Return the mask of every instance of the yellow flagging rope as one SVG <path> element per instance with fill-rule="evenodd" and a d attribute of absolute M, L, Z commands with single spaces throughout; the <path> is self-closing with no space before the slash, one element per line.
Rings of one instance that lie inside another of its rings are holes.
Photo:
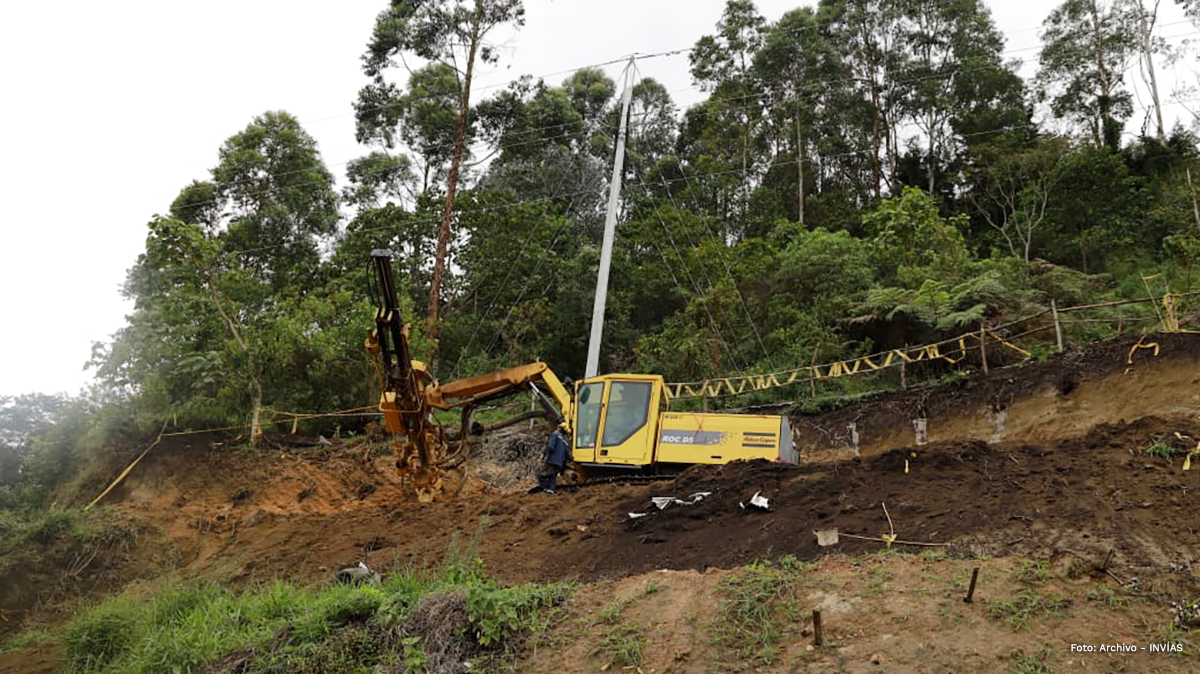
<path fill-rule="evenodd" d="M 163 437 L 167 422 L 164 421 L 157 438 L 126 467 L 109 486 L 105 489 L 85 507 L 85 510 L 89 510 L 116 487 L 152 449 L 160 443 Z"/>
<path fill-rule="evenodd" d="M 784 387 L 792 384 L 833 379 L 878 371 L 901 364 L 940 360 L 952 364 L 957 364 L 966 358 L 968 351 L 967 340 L 978 342 L 982 338 L 978 330 L 936 343 L 892 350 L 849 359 L 763 374 L 712 378 L 701 381 L 673 383 L 666 383 L 667 399 L 704 397 L 713 398 Z M 1200 291 L 1184 293 L 1168 292 L 1161 296 L 1138 300 L 1060 308 L 1058 313 L 1136 302 L 1151 303 L 1163 326 L 1163 332 L 1182 333 L 1195 333 L 1199 332 L 1182 328 L 1178 310 L 1180 298 L 1200 295 Z M 1012 340 L 1047 328 L 1037 328 L 1009 338 L 1002 337 L 996 330 L 1025 322 L 1051 312 L 1046 310 L 997 326 L 984 328 L 984 332 L 1001 345 L 1018 353 L 1027 358 L 1032 357 L 1032 353 L 1015 344 Z M 1139 342 L 1130 352 L 1128 362 L 1132 364 L 1133 353 L 1142 348 L 1154 350 L 1158 356 L 1159 344 Z M 952 344 L 957 346 L 944 354 L 941 348 Z M 1160 299 L 1165 311 L 1159 312 L 1157 305 Z"/>
<path fill-rule="evenodd" d="M 941 342 L 902 349 L 897 349 L 824 364 L 809 366 L 767 374 L 714 378 L 700 382 L 666 383 L 666 394 L 669 399 L 696 397 L 716 397 L 733 395 L 782 387 L 811 380 L 822 381 L 882 370 L 903 363 L 912 363 L 940 360 L 954 365 L 965 359 L 968 351 L 967 339 L 980 340 L 980 334 L 974 331 Z M 1027 357 L 1032 356 L 1029 352 L 1002 338 L 989 328 L 988 333 L 999 343 Z M 956 348 L 944 353 L 941 348 L 949 344 L 956 344 Z"/>

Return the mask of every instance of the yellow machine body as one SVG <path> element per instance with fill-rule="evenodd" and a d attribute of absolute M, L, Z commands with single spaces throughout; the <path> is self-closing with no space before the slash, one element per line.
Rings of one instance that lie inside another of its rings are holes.
<path fill-rule="evenodd" d="M 583 465 L 641 467 L 659 464 L 721 464 L 736 460 L 762 459 L 794 463 L 797 459 L 787 418 L 779 415 L 676 412 L 669 410 L 664 381 L 660 375 L 609 374 L 577 382 L 572 410 L 573 460 Z"/>

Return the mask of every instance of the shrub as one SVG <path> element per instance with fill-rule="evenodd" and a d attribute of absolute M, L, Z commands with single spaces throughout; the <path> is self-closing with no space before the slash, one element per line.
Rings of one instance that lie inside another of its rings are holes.
<path fill-rule="evenodd" d="M 124 596 L 103 603 L 77 617 L 66 629 L 63 636 L 68 669 L 73 672 L 102 671 L 119 658 L 127 654 L 142 636 L 146 619 L 144 606 L 130 597 Z"/>

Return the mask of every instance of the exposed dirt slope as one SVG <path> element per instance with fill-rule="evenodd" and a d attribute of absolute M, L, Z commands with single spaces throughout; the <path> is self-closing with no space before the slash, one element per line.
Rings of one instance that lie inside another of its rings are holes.
<path fill-rule="evenodd" d="M 778 642 L 743 653 L 730 644 L 731 580 L 755 571 L 658 571 L 585 586 L 570 601 L 558 634 L 568 634 L 559 645 L 543 644 L 521 669 L 530 672 L 558 672 L 569 662 L 572 672 L 595 672 L 610 663 L 610 670 L 621 670 L 613 645 L 642 642 L 640 669 L 663 674 L 726 672 L 918 672 L 942 674 L 965 672 L 1038 672 L 1016 668 L 1021 661 L 1044 664 L 1040 672 L 1114 672 L 1143 673 L 1194 672 L 1196 657 L 1148 652 L 1070 652 L 1069 644 L 1125 644 L 1139 646 L 1164 643 L 1172 615 L 1147 593 L 1120 589 L 1111 579 L 1093 577 L 1068 564 L 1044 565 L 1016 558 L 988 560 L 948 560 L 929 555 L 880 555 L 860 556 L 832 555 L 789 577 L 774 593 L 780 598 L 773 628 L 779 632 Z M 1008 608 L 1028 597 L 1056 605 L 1050 612 L 1008 613 Z M 821 609 L 824 645 L 812 647 L 811 609 Z M 973 603 L 962 602 L 973 566 L 981 568 Z M 766 633 L 764 624 L 743 625 Z"/>
<path fill-rule="evenodd" d="M 915 444 L 914 419 L 926 418 L 929 441 L 976 439 L 989 442 L 1042 442 L 1080 435 L 1099 424 L 1133 421 L 1144 416 L 1196 415 L 1200 410 L 1200 334 L 1159 334 L 1144 339 L 1143 345 L 1158 347 L 1132 350 L 1141 338 L 1130 336 L 1093 344 L 1045 362 L 995 369 L 988 375 L 978 373 L 958 384 L 884 394 L 848 408 L 814 416 L 794 415 L 792 420 L 797 447 L 810 459 L 854 456 L 851 423 L 858 434 L 858 451 L 867 455 Z"/>
<path fill-rule="evenodd" d="M 1125 644 L 1140 647 L 1163 643 L 1171 615 L 1147 594 L 1124 591 L 1109 579 L 1080 574 L 1070 564 L 1042 565 L 1015 558 L 987 560 L 946 560 L 935 556 L 881 555 L 854 557 L 836 555 L 822 558 L 814 567 L 791 574 L 773 592 L 779 600 L 773 625 L 745 622 L 743 626 L 760 634 L 778 630 L 778 641 L 742 653 L 730 643 L 730 581 L 754 575 L 754 571 L 659 571 L 585 586 L 570 600 L 557 632 L 560 643 L 542 643 L 519 671 L 544 672 L 577 671 L 635 671 L 618 658 L 619 646 L 641 643 L 640 671 L 670 674 L 740 671 L 771 672 L 925 672 L 935 674 L 1038 671 L 1158 673 L 1195 671 L 1196 658 L 1170 653 L 1071 653 L 1070 644 Z M 1027 598 L 1055 603 L 1054 610 L 1011 614 L 1007 608 Z M 824 646 L 813 647 L 811 610 L 822 612 Z M 973 567 L 981 567 L 973 603 L 962 602 Z M 1021 663 L 1038 663 L 1046 669 L 1017 669 Z"/>
<path fill-rule="evenodd" d="M 808 560 L 820 553 L 812 530 L 831 526 L 856 535 L 878 536 L 889 531 L 881 504 L 885 502 L 900 540 L 953 543 L 956 550 L 981 554 L 1026 553 L 1047 556 L 1075 553 L 1099 557 L 1113 547 L 1115 569 L 1191 568 L 1200 552 L 1200 524 L 1194 517 L 1200 470 L 1181 472 L 1181 459 L 1153 458 L 1139 451 L 1155 437 L 1172 437 L 1175 431 L 1200 438 L 1198 420 L 1148 418 L 1129 425 L 1101 426 L 1081 438 L 1043 444 L 942 443 L 843 462 L 821 462 L 795 466 L 758 462 L 693 468 L 673 481 L 636 486 L 600 485 L 554 495 L 481 493 L 445 503 L 419 504 L 400 500 L 383 467 L 358 467 L 343 457 L 313 459 L 291 456 L 269 463 L 218 449 L 195 448 L 188 473 L 174 472 L 160 495 L 136 480 L 124 500 L 112 506 L 161 527 L 176 542 L 186 574 L 241 579 L 283 576 L 316 578 L 338 563 L 361 559 L 380 567 L 441 557 L 454 536 L 467 537 L 486 527 L 479 548 L 490 569 L 508 580 L 614 577 L 657 569 L 729 568 L 768 554 L 795 554 Z M 712 494 L 694 506 L 675 506 L 634 522 L 628 519 L 630 511 L 649 511 L 651 495 L 687 496 L 703 490 Z M 772 513 L 747 513 L 737 506 L 758 490 L 772 502 Z M 874 550 L 879 543 L 844 539 L 837 551 Z"/>
<path fill-rule="evenodd" d="M 674 481 L 640 486 L 601 485 L 555 496 L 513 492 L 539 443 L 525 438 L 501 491 L 472 478 L 456 500 L 423 505 L 406 499 L 386 453 L 376 453 L 367 463 L 361 450 L 247 451 L 216 444 L 217 438 L 190 435 L 158 448 L 111 498 L 110 507 L 157 526 L 179 551 L 176 560 L 186 573 L 211 577 L 317 577 L 336 564 L 359 559 L 381 566 L 440 557 L 453 537 L 473 536 L 487 522 L 480 549 L 492 569 L 507 579 L 612 577 L 662 568 L 730 567 L 771 552 L 816 556 L 814 528 L 833 527 L 874 537 L 888 530 L 880 503 L 886 503 L 901 540 L 948 542 L 974 552 L 1060 554 L 1063 549 L 1095 555 L 1114 547 L 1117 564 L 1139 566 L 1187 564 L 1200 547 L 1192 507 L 1200 481 L 1200 469 L 1185 473 L 1174 463 L 1138 452 L 1154 438 L 1180 432 L 1200 439 L 1200 335 L 1161 335 L 1159 356 L 1139 350 L 1131 373 L 1124 374 L 1131 340 L 1115 340 L 1053 362 L 996 372 L 955 388 L 903 394 L 824 417 L 859 415 L 882 437 L 860 460 L 811 462 L 795 467 L 762 463 L 692 468 Z M 1010 419 L 1027 417 L 1029 433 L 1050 435 L 1033 441 L 937 440 L 943 426 L 972 439 L 971 421 L 939 425 L 936 411 L 990 405 L 1001 399 Z M 685 496 L 700 490 L 714 493 L 696 506 L 676 508 L 630 523 L 627 512 L 645 510 L 651 495 Z M 930 414 L 933 444 L 912 448 L 909 414 L 902 406 L 920 403 Z M 759 490 L 773 501 L 774 513 L 745 515 L 736 505 Z M 877 542 L 842 542 L 841 550 L 873 549 Z M 492 463 L 504 463 L 503 451 L 484 452 Z"/>

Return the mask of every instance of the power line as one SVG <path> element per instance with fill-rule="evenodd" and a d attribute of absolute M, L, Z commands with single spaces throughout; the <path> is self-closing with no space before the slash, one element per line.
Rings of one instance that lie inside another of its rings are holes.
<path fill-rule="evenodd" d="M 756 340 L 769 364 L 774 362 L 765 344 L 757 325 L 733 274 L 724 253 L 727 247 L 720 242 L 701 211 L 699 217 L 712 238 L 718 243 L 717 256 L 723 267 L 729 279 L 733 289 L 752 329 Z M 664 190 L 675 209 L 680 210 L 670 190 Z M 686 182 L 687 177 L 685 169 L 681 163 L 680 170 Z M 659 166 L 660 177 L 666 178 L 662 174 L 661 167 Z"/>
<path fill-rule="evenodd" d="M 674 248 L 685 276 L 693 287 L 701 307 L 707 316 L 716 337 L 741 371 L 746 371 L 747 367 L 741 363 L 736 351 L 731 348 L 722 333 L 712 312 L 704 298 L 704 293 L 690 271 L 676 242 L 673 234 L 659 212 L 655 208 L 654 213 L 661 225 L 669 243 Z M 666 256 L 659 247 L 659 251 L 667 265 Z M 671 274 L 674 279 L 673 270 Z"/>
<path fill-rule="evenodd" d="M 460 351 L 451 374 L 451 379 L 455 378 L 459 370 L 463 357 L 473 344 L 480 330 L 486 321 L 497 301 L 517 268 L 515 264 L 510 266 L 504 279 L 497 288 L 496 292 L 481 318 L 477 322 L 466 345 Z M 544 258 L 540 257 L 525 286 L 510 310 L 497 334 L 506 328 L 517 303 L 522 299 L 528 288 L 535 278 Z M 552 252 L 558 238 L 562 234 L 567 223 L 563 223 L 557 230 L 546 248 L 546 252 Z M 564 212 L 564 218 L 569 221 L 571 212 L 574 208 L 579 193 L 576 194 Z M 522 245 L 522 250 L 526 249 L 536 233 L 536 228 L 531 226 L 529 234 Z M 568 174 L 564 173 L 556 187 L 555 191 L 562 187 Z M 490 355 L 491 347 L 496 335 L 485 349 L 485 353 Z"/>

